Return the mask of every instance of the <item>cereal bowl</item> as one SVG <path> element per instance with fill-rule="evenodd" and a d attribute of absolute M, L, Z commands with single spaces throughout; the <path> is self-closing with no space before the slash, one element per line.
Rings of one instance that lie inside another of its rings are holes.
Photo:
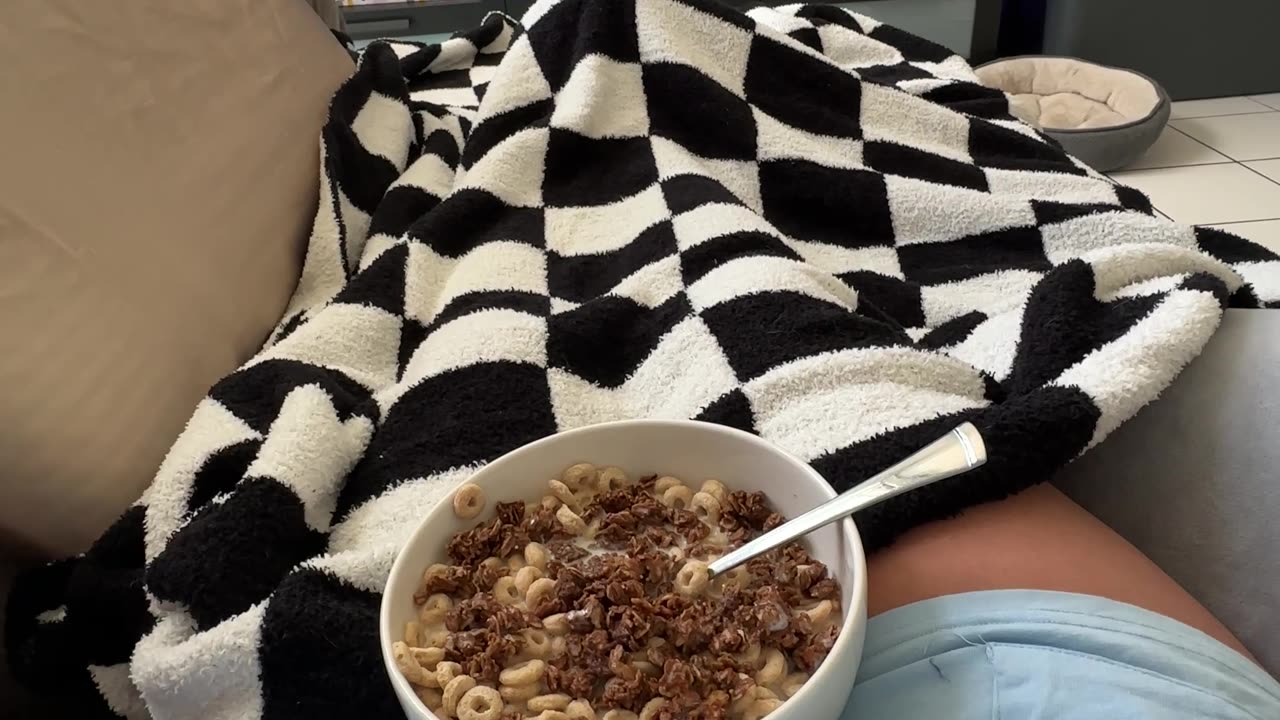
<path fill-rule="evenodd" d="M 406 624 L 419 616 L 414 597 L 422 581 L 424 570 L 434 563 L 446 562 L 446 546 L 454 535 L 493 517 L 495 503 L 507 501 L 538 502 L 547 492 L 548 482 L 573 464 L 585 462 L 620 468 L 633 479 L 653 475 L 674 476 L 696 484 L 710 478 L 720 479 L 731 491 L 762 492 L 776 511 L 791 518 L 835 496 L 834 490 L 811 467 L 754 435 L 720 425 L 693 421 L 635 420 L 589 426 L 541 439 L 504 455 L 475 473 L 461 488 L 474 484 L 484 493 L 486 506 L 479 518 L 463 519 L 455 512 L 455 490 L 428 513 L 397 556 L 388 579 L 381 604 L 380 631 L 382 655 L 395 692 L 407 716 L 415 720 L 449 720 L 432 712 L 400 670 L 392 647 L 404 636 Z M 834 720 L 839 717 L 851 691 L 861 656 L 866 624 L 866 570 L 863 549 L 855 524 L 847 519 L 813 532 L 804 543 L 811 557 L 825 565 L 839 587 L 839 633 L 826 656 L 800 688 L 766 714 L 774 720 Z"/>

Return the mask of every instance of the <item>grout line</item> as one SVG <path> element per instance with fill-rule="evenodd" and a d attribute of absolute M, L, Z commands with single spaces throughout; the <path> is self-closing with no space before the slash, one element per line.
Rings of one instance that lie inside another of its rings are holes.
<path fill-rule="evenodd" d="M 1183 165 L 1161 165 L 1130 169 L 1126 168 L 1112 172 L 1117 173 L 1142 172 L 1152 170 L 1175 169 L 1205 167 L 1218 165 L 1239 164 L 1239 161 L 1235 161 L 1229 158 L 1219 161 Z"/>
<path fill-rule="evenodd" d="M 1275 218 L 1250 220 L 1221 223 L 1213 223 L 1219 225 L 1244 225 L 1257 223 L 1272 222 L 1280 221 L 1280 217 Z"/>
<path fill-rule="evenodd" d="M 1165 128 L 1209 148 L 1212 152 L 1226 159 L 1222 162 L 1216 162 L 1200 163 L 1189 165 L 1154 166 L 1142 168 L 1138 168 L 1132 171 L 1179 168 L 1180 167 L 1196 167 L 1202 165 L 1225 164 L 1234 160 L 1217 150 L 1208 146 L 1168 123 Z M 1124 172 L 1128 169 L 1122 169 L 1117 172 Z"/>
<path fill-rule="evenodd" d="M 1265 114 L 1269 113 L 1280 112 L 1280 109 L 1273 108 L 1259 103 L 1261 109 L 1242 112 L 1234 112 L 1222 114 L 1205 115 L 1170 117 L 1169 122 L 1175 122 L 1210 119 L 1212 118 L 1231 117 L 1256 114 Z"/>
<path fill-rule="evenodd" d="M 1106 175 L 1115 179 L 1115 175 L 1127 175 L 1159 170 L 1178 169 L 1189 169 L 1238 164 L 1242 164 L 1238 161 L 1228 159 L 1220 162 L 1203 163 L 1188 165 L 1181 165 L 1150 167 L 1131 169 L 1126 168 L 1113 171 Z"/>
<path fill-rule="evenodd" d="M 1234 221 L 1229 221 L 1213 220 L 1213 221 L 1197 223 L 1181 223 L 1183 224 L 1190 225 L 1194 227 L 1214 227 L 1229 226 L 1260 222 L 1268 222 L 1268 220 Z"/>
<path fill-rule="evenodd" d="M 1172 126 L 1173 119 L 1168 126 L 1180 132 L 1196 142 L 1213 151 L 1219 154 L 1229 158 L 1236 163 L 1257 162 L 1270 159 L 1280 159 L 1280 158 L 1270 158 L 1238 159 L 1229 155 L 1223 150 L 1216 148 L 1188 133 Z M 1216 117 L 1228 117 L 1252 114 L 1266 114 L 1264 113 L 1237 113 L 1239 114 L 1224 116 L 1213 116 Z"/>
<path fill-rule="evenodd" d="M 1173 106 L 1180 102 L 1194 102 L 1208 100 L 1217 100 L 1240 99 L 1258 106 L 1261 110 L 1252 110 L 1241 112 L 1231 112 L 1190 117 L 1170 117 L 1170 122 L 1177 120 L 1191 120 L 1216 117 L 1224 117 L 1253 114 L 1260 114 L 1268 112 L 1275 112 L 1280 111 L 1280 108 L 1275 108 L 1260 101 L 1251 96 L 1246 95 L 1228 96 L 1220 98 L 1204 98 L 1192 100 L 1178 101 L 1174 101 Z"/>
<path fill-rule="evenodd" d="M 1266 175 L 1242 162 L 1237 164 L 1239 164 L 1249 171 L 1257 175 L 1267 181 L 1275 185 L 1280 186 L 1280 182 Z"/>
<path fill-rule="evenodd" d="M 1216 153 L 1228 158 L 1233 162 L 1240 163 L 1241 161 L 1229 155 L 1225 152 L 1219 149 L 1213 147 L 1206 142 L 1199 139 L 1183 131 L 1179 130 L 1181 132 L 1189 138 Z M 1249 113 L 1252 114 L 1260 114 L 1258 113 Z M 1178 127 L 1173 129 L 1178 130 Z"/>

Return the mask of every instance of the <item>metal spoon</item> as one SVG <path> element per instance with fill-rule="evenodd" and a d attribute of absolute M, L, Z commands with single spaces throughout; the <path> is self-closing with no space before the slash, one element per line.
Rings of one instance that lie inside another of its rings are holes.
<path fill-rule="evenodd" d="M 768 551 L 786 544 L 815 530 L 887 499 L 982 466 L 987 460 L 985 445 L 980 434 L 971 423 L 965 422 L 923 449 L 823 504 L 781 525 L 710 563 L 708 567 L 710 578 L 722 574 Z"/>

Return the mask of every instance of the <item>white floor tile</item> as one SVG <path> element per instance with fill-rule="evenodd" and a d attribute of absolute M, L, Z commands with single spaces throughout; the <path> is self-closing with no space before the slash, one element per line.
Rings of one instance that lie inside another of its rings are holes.
<path fill-rule="evenodd" d="M 1178 120 L 1170 123 L 1177 129 L 1235 160 L 1256 160 L 1280 157 L 1280 112 Z"/>
<path fill-rule="evenodd" d="M 1167 127 L 1153 146 L 1137 161 L 1124 169 L 1129 170 L 1174 167 L 1231 162 L 1231 159 L 1219 153 L 1172 127 Z"/>
<path fill-rule="evenodd" d="M 1112 174 L 1117 181 L 1134 187 L 1146 193 L 1158 209 L 1176 221 L 1188 224 L 1217 224 L 1280 218 L 1280 186 L 1238 164 L 1221 164 L 1190 167 L 1129 171 Z"/>
<path fill-rule="evenodd" d="M 1259 102 L 1276 109 L 1280 111 L 1280 92 L 1268 94 L 1253 96 L 1249 99 Z"/>
<path fill-rule="evenodd" d="M 1171 119 L 1194 118 L 1264 112 L 1276 109 L 1247 97 L 1227 97 L 1211 99 L 1182 101 L 1172 103 Z"/>
<path fill-rule="evenodd" d="M 1257 161 L 1243 163 L 1248 167 L 1266 176 L 1276 182 L 1280 183 L 1280 159 L 1275 159 L 1271 160 Z"/>
<path fill-rule="evenodd" d="M 1270 220 L 1258 222 L 1238 223 L 1214 225 L 1214 227 L 1231 232 L 1263 245 L 1280 254 L 1280 220 Z"/>

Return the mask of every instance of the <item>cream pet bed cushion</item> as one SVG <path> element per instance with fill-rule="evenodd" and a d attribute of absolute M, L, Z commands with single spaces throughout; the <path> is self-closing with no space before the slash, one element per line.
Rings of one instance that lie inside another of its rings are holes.
<path fill-rule="evenodd" d="M 984 84 L 1004 91 L 1010 95 L 1011 112 L 1020 119 L 1039 128 L 1063 144 L 1064 148 L 1099 170 L 1110 170 L 1130 163 L 1150 147 L 1167 123 L 1170 103 L 1165 91 L 1154 81 L 1138 72 L 1099 65 L 1075 58 L 1027 56 L 999 60 L 976 68 L 977 75 Z"/>

